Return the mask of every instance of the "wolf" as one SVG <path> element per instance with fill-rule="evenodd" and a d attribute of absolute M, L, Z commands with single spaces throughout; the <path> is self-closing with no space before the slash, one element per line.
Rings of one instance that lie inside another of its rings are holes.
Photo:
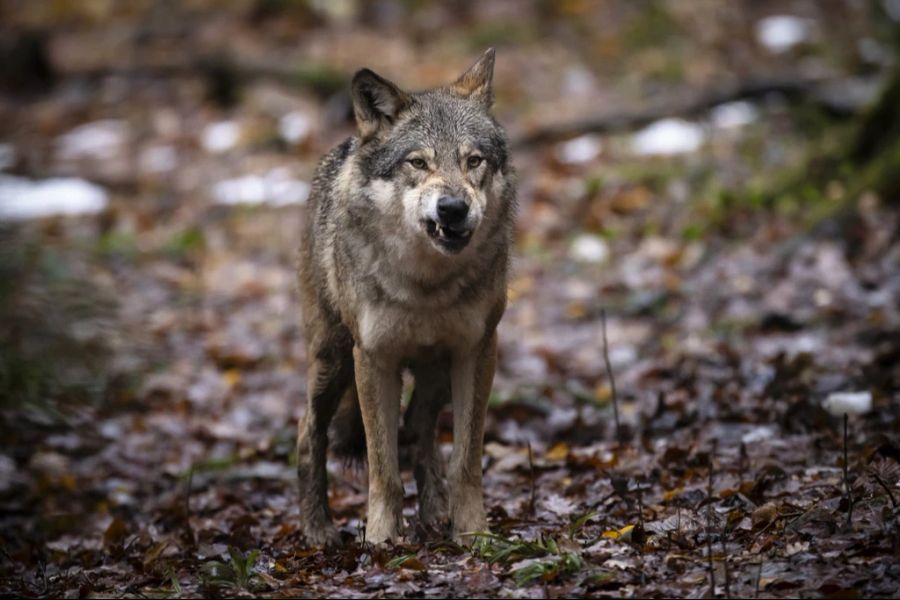
<path fill-rule="evenodd" d="M 396 541 L 405 535 L 398 439 L 407 439 L 418 493 L 418 516 L 425 530 L 449 532 L 455 541 L 473 541 L 469 533 L 487 530 L 482 483 L 482 452 L 485 416 L 496 364 L 496 328 L 506 307 L 507 277 L 515 211 L 515 182 L 505 131 L 492 115 L 494 51 L 490 50 L 450 85 L 418 92 L 407 91 L 365 68 L 352 78 L 351 97 L 358 134 L 345 140 L 321 160 L 314 178 L 300 247 L 299 284 L 307 351 L 307 406 L 298 428 L 297 466 L 300 488 L 301 529 L 309 545 L 326 546 L 341 543 L 328 507 L 326 463 L 330 424 L 333 451 L 346 456 L 364 452 L 368 464 L 367 543 Z M 446 470 L 436 433 L 439 412 L 448 403 L 453 411 L 453 448 Z M 403 370 L 411 372 L 416 386 L 400 427 Z"/>

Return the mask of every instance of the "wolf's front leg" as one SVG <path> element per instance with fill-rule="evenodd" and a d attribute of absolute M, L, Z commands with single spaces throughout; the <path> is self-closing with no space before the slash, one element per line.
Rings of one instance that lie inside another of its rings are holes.
<path fill-rule="evenodd" d="M 454 442 L 448 477 L 450 493 L 450 510 L 451 530 L 454 541 L 471 542 L 471 537 L 463 534 L 488 530 L 483 500 L 482 475 L 481 461 L 482 457 L 485 415 L 496 363 L 496 334 L 492 334 L 473 352 L 467 355 L 455 355 L 452 360 L 451 371 L 451 390 L 453 417 Z"/>
<path fill-rule="evenodd" d="M 402 523 L 402 511 L 403 489 L 400 476 L 398 454 L 398 428 L 401 388 L 400 368 L 397 362 L 376 357 L 357 346 L 353 350 L 357 388 L 366 436 L 369 486 L 366 540 L 373 543 L 397 540 L 400 534 Z"/>

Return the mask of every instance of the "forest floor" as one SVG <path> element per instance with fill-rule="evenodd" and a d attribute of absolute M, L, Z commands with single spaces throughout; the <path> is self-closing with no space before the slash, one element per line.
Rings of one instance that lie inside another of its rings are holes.
<path fill-rule="evenodd" d="M 516 249 L 485 443 L 484 484 L 491 531 L 473 549 L 416 537 L 412 473 L 404 472 L 410 538 L 403 544 L 374 548 L 364 543 L 366 467 L 329 463 L 330 505 L 347 545 L 331 552 L 305 546 L 299 530 L 293 451 L 297 420 L 304 410 L 306 356 L 295 289 L 295 257 L 308 182 L 318 156 L 352 131 L 342 93 L 354 67 L 369 66 L 403 85 L 449 80 L 478 56 L 473 47 L 500 34 L 489 28 L 421 55 L 402 35 L 374 46 L 372 29 L 304 29 L 295 47 L 288 43 L 295 22 L 279 14 L 248 17 L 240 11 L 148 35 L 140 56 L 158 57 L 179 34 L 200 45 L 228 45 L 255 64 L 304 64 L 299 57 L 331 57 L 327 69 L 317 63 L 289 84 L 275 75 L 241 82 L 239 99 L 230 104 L 228 76 L 86 73 L 135 56 L 117 48 L 131 22 L 100 31 L 63 30 L 52 38 L 59 79 L 50 93 L 0 102 L 3 169 L 28 178 L 73 177 L 102 189 L 109 204 L 98 214 L 10 221 L 2 225 L 3 319 L 17 350 L 4 355 L 0 495 L 0 592 L 32 596 L 370 596 L 895 597 L 900 586 L 900 267 L 897 200 L 854 190 L 838 175 L 822 189 L 791 188 L 767 196 L 772 181 L 791 180 L 815 145 L 839 144 L 846 124 L 825 130 L 823 117 L 777 99 L 731 105 L 694 119 L 661 122 L 649 129 L 518 148 L 514 157 L 521 183 Z M 681 62 L 710 55 L 700 47 L 603 47 L 623 64 L 597 76 L 564 44 L 503 38 L 497 61 L 498 115 L 516 138 L 559 113 L 558 89 L 569 93 L 564 117 L 578 118 L 603 105 L 627 109 L 669 72 L 668 51 Z M 872 410 L 850 417 L 845 451 L 841 418 L 826 411 L 825 400 L 839 391 L 871 396 Z M 727 67 L 711 59 L 682 76 L 691 87 L 718 80 Z M 19 180 L 0 172 L 0 196 Z M 613 423 L 613 399 L 622 418 L 621 440 Z M 442 423 L 444 450 L 452 443 L 447 417 Z M 649 83 L 623 74 L 650 69 Z M 760 51 L 760 72 L 774 69 Z M 616 393 L 603 357 L 607 349 Z"/>

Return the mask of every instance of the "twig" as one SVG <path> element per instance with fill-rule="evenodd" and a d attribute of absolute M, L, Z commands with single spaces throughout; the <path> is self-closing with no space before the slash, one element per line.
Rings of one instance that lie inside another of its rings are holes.
<path fill-rule="evenodd" d="M 746 446 L 742 441 L 739 447 L 739 479 L 740 483 L 743 483 L 748 467 L 749 458 Z"/>
<path fill-rule="evenodd" d="M 869 472 L 882 487 L 886 492 L 892 504 L 893 508 L 897 509 L 897 502 L 894 497 L 890 488 L 882 478 L 878 474 L 874 469 L 870 468 Z"/>
<path fill-rule="evenodd" d="M 529 462 L 530 491 L 529 510 L 530 515 L 534 516 L 536 512 L 536 495 L 535 474 L 532 447 L 530 441 L 527 441 L 528 456 Z"/>
<path fill-rule="evenodd" d="M 715 598 L 715 573 L 713 560 L 712 539 L 712 505 L 713 483 L 713 468 L 715 449 L 714 443 L 709 456 L 708 477 L 707 512 L 707 521 L 706 536 L 710 585 L 710 596 Z"/>
<path fill-rule="evenodd" d="M 728 560 L 728 553 L 726 541 L 727 539 L 727 522 L 723 525 L 721 537 L 721 543 L 723 555 L 724 577 L 725 594 L 726 598 L 731 598 L 730 583 L 730 576 Z"/>
<path fill-rule="evenodd" d="M 754 589 L 755 587 L 754 598 L 759 598 L 760 584 L 762 567 L 763 565 L 763 561 L 760 561 L 758 564 L 757 574 L 756 575 Z"/>
<path fill-rule="evenodd" d="M 619 416 L 617 390 L 615 380 L 609 357 L 606 321 L 606 311 L 604 307 L 601 311 L 601 318 L 603 342 L 603 354 L 608 377 L 610 382 L 613 404 L 617 440 L 621 445 L 624 441 L 624 438 Z"/>
<path fill-rule="evenodd" d="M 852 524 L 853 500 L 851 487 L 849 482 L 848 469 L 848 415 L 845 411 L 843 415 L 843 475 L 848 506 L 847 513 L 847 523 L 848 529 Z"/>
<path fill-rule="evenodd" d="M 190 501 L 192 490 L 192 482 L 194 471 L 193 465 L 188 472 L 188 476 L 186 484 L 185 497 L 185 518 L 189 523 L 190 515 Z"/>
<path fill-rule="evenodd" d="M 715 598 L 715 588 L 716 584 L 712 550 L 711 533 L 711 514 L 710 509 L 708 506 L 707 517 L 707 536 L 706 536 L 708 559 L 708 566 L 710 585 L 710 597 Z"/>
<path fill-rule="evenodd" d="M 638 522 L 642 533 L 644 530 L 643 505 L 642 501 L 643 491 L 643 485 L 638 485 L 638 493 L 639 517 Z"/>
<path fill-rule="evenodd" d="M 193 547 L 197 542 L 197 536 L 194 531 L 191 522 L 190 499 L 191 499 L 194 470 L 194 466 L 192 465 L 189 470 L 186 485 L 184 503 L 184 520 L 183 524 L 184 530 L 184 536 L 186 536 L 188 543 Z"/>

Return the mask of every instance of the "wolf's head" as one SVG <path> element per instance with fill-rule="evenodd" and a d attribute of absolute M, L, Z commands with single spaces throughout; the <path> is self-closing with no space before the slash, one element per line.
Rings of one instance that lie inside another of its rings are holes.
<path fill-rule="evenodd" d="M 417 93 L 407 92 L 368 69 L 357 72 L 352 82 L 352 100 L 361 141 L 357 163 L 365 182 L 361 200 L 367 203 L 367 212 L 375 219 L 393 224 L 391 231 L 395 243 L 442 255 L 456 255 L 497 233 L 498 222 L 505 217 L 510 174 L 505 133 L 489 113 L 493 100 L 492 81 L 495 52 L 491 48 L 468 70 L 449 86 Z"/>

